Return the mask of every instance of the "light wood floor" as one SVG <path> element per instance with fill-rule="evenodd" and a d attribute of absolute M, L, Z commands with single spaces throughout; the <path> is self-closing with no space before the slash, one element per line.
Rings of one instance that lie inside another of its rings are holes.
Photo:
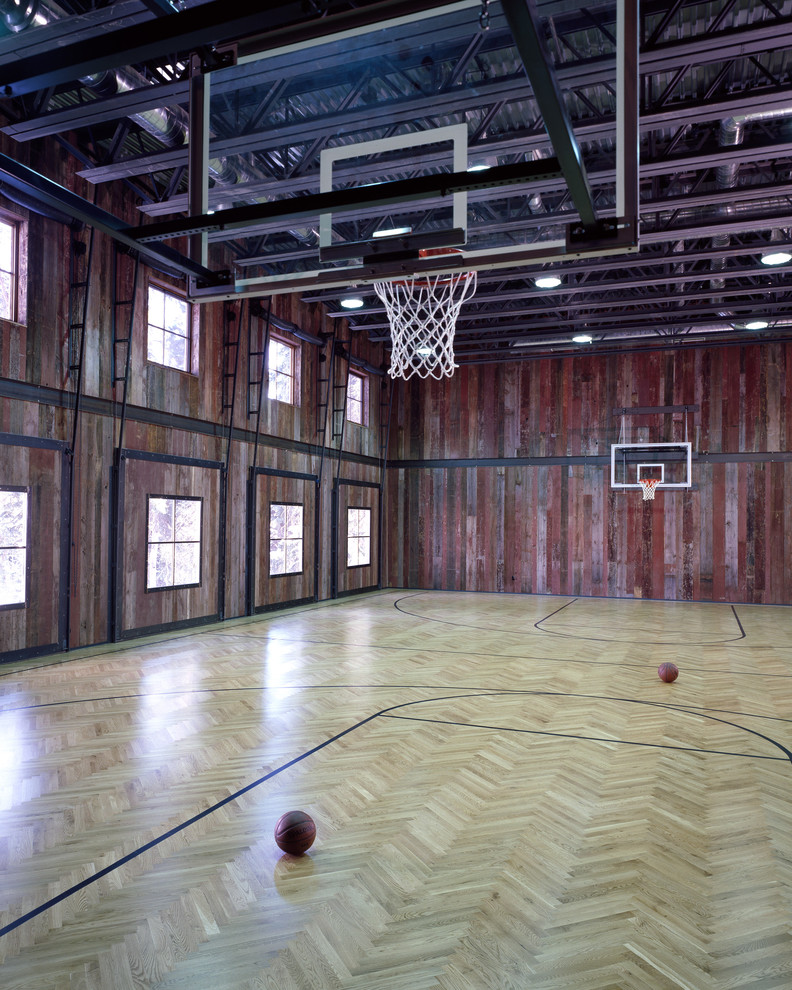
<path fill-rule="evenodd" d="M 56 656 L 0 668 L 0 985 L 6 990 L 336 989 L 341 990 L 658 990 L 792 988 L 792 608 L 390 591 L 77 656 Z M 318 841 L 305 858 L 283 857 L 271 837 L 278 815 L 298 807 L 317 820 Z M 655 673 L 661 659 L 677 662 L 681 677 L 668 686 Z"/>

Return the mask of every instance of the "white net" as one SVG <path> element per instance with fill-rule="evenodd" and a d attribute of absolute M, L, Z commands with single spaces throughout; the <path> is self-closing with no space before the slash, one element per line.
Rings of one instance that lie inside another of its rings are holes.
<path fill-rule="evenodd" d="M 406 379 L 415 374 L 422 378 L 451 376 L 456 366 L 453 347 L 456 320 L 463 302 L 475 293 L 477 281 L 476 272 L 463 272 L 447 275 L 424 276 L 389 282 L 374 283 L 375 291 L 385 306 L 391 327 L 392 351 L 389 372 L 392 378 L 400 377 Z"/>
<path fill-rule="evenodd" d="M 653 500 L 655 497 L 655 492 L 659 479 L 647 479 L 643 478 L 638 480 L 643 489 L 643 500 Z"/>

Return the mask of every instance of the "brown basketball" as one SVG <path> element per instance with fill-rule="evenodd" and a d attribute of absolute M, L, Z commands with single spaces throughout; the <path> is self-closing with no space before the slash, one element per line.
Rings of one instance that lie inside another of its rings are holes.
<path fill-rule="evenodd" d="M 316 827 L 312 818 L 303 811 L 296 810 L 283 814 L 276 824 L 274 835 L 276 843 L 283 851 L 292 855 L 302 855 L 313 843 L 316 836 Z"/>
<path fill-rule="evenodd" d="M 662 681 L 669 683 L 675 681 L 679 674 L 678 668 L 674 663 L 668 662 L 664 662 L 658 666 L 658 675 Z"/>

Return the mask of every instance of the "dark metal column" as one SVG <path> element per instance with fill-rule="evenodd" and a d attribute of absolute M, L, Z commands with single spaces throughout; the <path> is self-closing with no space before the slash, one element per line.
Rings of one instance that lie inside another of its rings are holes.
<path fill-rule="evenodd" d="M 572 200 L 584 225 L 595 225 L 597 218 L 591 190 L 577 141 L 554 72 L 538 32 L 539 15 L 534 0 L 502 0 L 502 6 L 540 110 L 556 156 L 566 180 Z"/>

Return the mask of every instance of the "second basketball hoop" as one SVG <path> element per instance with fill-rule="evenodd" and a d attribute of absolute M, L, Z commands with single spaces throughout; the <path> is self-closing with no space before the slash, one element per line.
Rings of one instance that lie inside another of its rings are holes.
<path fill-rule="evenodd" d="M 422 378 L 433 377 L 438 380 L 452 375 L 456 366 L 453 346 L 456 323 L 462 303 L 475 293 L 477 282 L 476 271 L 445 274 L 424 274 L 397 280 L 374 283 L 374 289 L 385 306 L 391 328 L 392 351 L 389 373 L 392 378 L 400 377 L 406 379 L 415 374 Z M 455 252 L 428 249 L 420 251 L 421 257 Z"/>

